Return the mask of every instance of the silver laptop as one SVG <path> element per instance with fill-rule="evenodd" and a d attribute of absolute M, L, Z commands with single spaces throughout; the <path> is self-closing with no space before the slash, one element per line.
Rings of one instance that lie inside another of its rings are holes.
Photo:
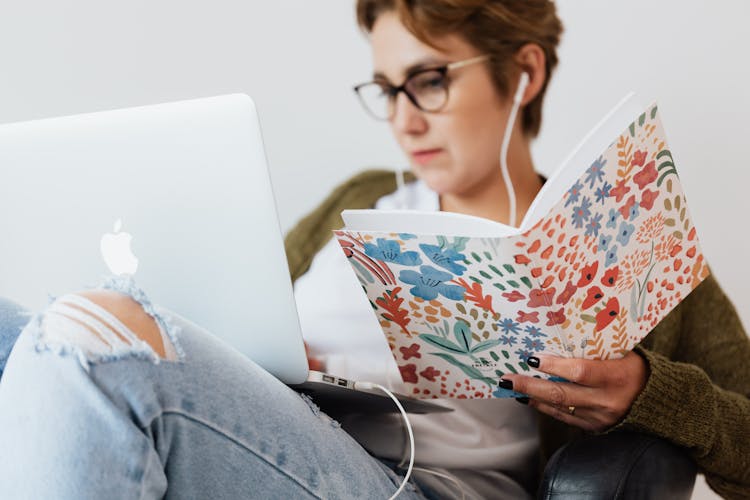
<path fill-rule="evenodd" d="M 135 279 L 153 301 L 197 323 L 288 384 L 313 394 L 319 404 L 334 413 L 339 402 L 351 411 L 395 411 L 395 405 L 380 393 L 353 391 L 353 381 L 309 371 L 305 353 L 255 107 L 249 96 L 239 94 L 12 124 L 0 125 L 0 294 L 36 311 L 46 305 L 48 294 L 56 295 L 97 284 L 114 266 L 116 272 L 135 272 Z M 405 397 L 401 399 L 412 412 L 443 411 L 442 406 Z"/>

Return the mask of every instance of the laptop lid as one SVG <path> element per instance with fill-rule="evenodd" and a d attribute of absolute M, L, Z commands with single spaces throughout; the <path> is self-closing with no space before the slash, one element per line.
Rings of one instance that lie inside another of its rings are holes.
<path fill-rule="evenodd" d="M 100 251 L 102 235 L 110 233 L 102 246 L 117 249 L 126 232 L 132 235 L 131 248 L 139 264 L 134 278 L 155 303 L 188 318 L 219 337 L 287 384 L 301 383 L 307 378 L 308 368 L 256 111 L 251 98 L 237 94 L 158 105 L 0 125 L 0 235 L 0 294 L 37 311 L 46 304 L 48 294 L 57 295 L 97 284 L 109 272 Z"/>

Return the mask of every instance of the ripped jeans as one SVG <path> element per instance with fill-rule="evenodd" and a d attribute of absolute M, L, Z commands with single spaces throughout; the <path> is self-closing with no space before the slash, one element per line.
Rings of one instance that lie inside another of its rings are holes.
<path fill-rule="evenodd" d="M 99 306 L 93 296 L 67 295 L 54 300 L 46 310 L 32 317 L 18 307 L 0 299 L 0 371 L 9 342 L 22 327 L 0 382 L 0 496 L 4 499 L 115 499 L 168 498 L 191 499 L 390 498 L 402 479 L 357 444 L 337 423 L 258 366 L 191 322 L 152 305 L 144 293 L 127 280 L 112 280 L 101 289 L 133 305 L 148 322 L 126 321 L 127 309 Z M 409 485 L 398 498 L 424 498 L 417 488 Z M 151 336 L 143 340 L 147 328 Z"/>

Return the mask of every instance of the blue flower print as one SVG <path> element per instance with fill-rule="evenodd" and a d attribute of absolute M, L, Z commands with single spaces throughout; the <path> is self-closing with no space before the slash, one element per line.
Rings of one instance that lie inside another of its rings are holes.
<path fill-rule="evenodd" d="M 500 340 L 502 345 L 512 346 L 516 343 L 517 339 L 515 336 L 505 335 L 501 335 Z"/>
<path fill-rule="evenodd" d="M 540 351 L 544 350 L 544 346 L 543 342 L 539 339 L 533 339 L 527 336 L 524 340 L 525 348 L 529 350 Z"/>
<path fill-rule="evenodd" d="M 635 226 L 624 221 L 623 221 L 620 226 L 616 239 L 623 247 L 627 246 L 631 236 L 635 229 Z"/>
<path fill-rule="evenodd" d="M 600 203 L 604 205 L 607 197 L 608 199 L 610 190 L 613 186 L 611 184 L 605 181 L 603 185 L 599 186 L 595 191 L 596 201 Z"/>
<path fill-rule="evenodd" d="M 415 239 L 417 236 L 413 234 L 409 233 L 399 233 L 398 235 L 400 239 L 404 240 Z"/>
<path fill-rule="evenodd" d="M 566 201 L 565 206 L 566 207 L 570 204 L 576 203 L 579 199 L 580 193 L 584 186 L 578 181 L 568 190 L 568 197 Z"/>
<path fill-rule="evenodd" d="M 532 337 L 546 337 L 547 335 L 542 332 L 540 328 L 535 326 L 529 325 L 527 325 L 524 330 L 526 334 L 530 335 Z"/>
<path fill-rule="evenodd" d="M 434 300 L 439 294 L 449 299 L 458 301 L 464 299 L 465 290 L 462 286 L 445 284 L 454 277 L 450 274 L 433 268 L 430 266 L 424 265 L 420 267 L 421 273 L 411 270 L 404 270 L 400 272 L 399 279 L 403 282 L 414 286 L 410 290 L 411 294 L 426 300 Z"/>
<path fill-rule="evenodd" d="M 640 204 L 639 202 L 635 202 L 630 208 L 629 215 L 629 219 L 627 220 L 633 221 L 639 214 L 639 208 Z"/>
<path fill-rule="evenodd" d="M 606 225 L 607 228 L 612 228 L 616 229 L 617 227 L 617 220 L 620 212 L 615 209 L 610 209 L 608 219 Z"/>
<path fill-rule="evenodd" d="M 591 203 L 588 197 L 583 197 L 580 205 L 576 206 L 573 210 L 572 221 L 576 228 L 581 228 L 586 220 L 588 220 L 591 214 L 590 209 Z"/>
<path fill-rule="evenodd" d="M 370 243 L 365 243 L 364 248 L 367 256 L 383 261 L 409 266 L 420 265 L 422 262 L 418 252 L 412 251 L 401 252 L 401 247 L 397 241 L 378 238 L 377 245 Z"/>
<path fill-rule="evenodd" d="M 592 164 L 586 171 L 587 175 L 585 181 L 589 183 L 589 188 L 593 188 L 595 182 L 600 182 L 604 174 L 603 168 L 606 164 L 606 160 L 601 156 L 596 160 Z"/>
<path fill-rule="evenodd" d="M 617 245 L 613 245 L 606 253 L 605 260 L 605 267 L 609 267 L 617 262 L 618 258 L 617 253 L 618 249 Z"/>
<path fill-rule="evenodd" d="M 520 324 L 514 321 L 510 318 L 505 318 L 498 323 L 503 332 L 507 334 L 512 333 L 518 333 Z"/>
<path fill-rule="evenodd" d="M 586 229 L 585 234 L 587 236 L 594 236 L 594 237 L 598 236 L 599 232 L 601 228 L 601 221 L 604 215 L 598 212 L 595 216 L 590 219 L 586 225 Z"/>
<path fill-rule="evenodd" d="M 521 361 L 525 363 L 528 358 L 534 355 L 534 351 L 527 349 L 519 348 L 521 349 L 516 350 L 515 353 L 519 358 Z"/>
<path fill-rule="evenodd" d="M 443 268 L 448 270 L 454 274 L 461 276 L 466 269 L 466 267 L 459 264 L 455 261 L 462 261 L 466 259 L 464 255 L 457 252 L 452 248 L 443 248 L 437 245 L 419 244 L 420 248 L 433 263 Z"/>
<path fill-rule="evenodd" d="M 498 387 L 492 392 L 493 397 L 498 398 L 512 398 L 525 397 L 525 395 L 514 391 Z"/>
<path fill-rule="evenodd" d="M 598 243 L 598 250 L 604 251 L 606 252 L 611 242 L 613 237 L 610 235 L 606 235 L 602 234 L 599 238 Z"/>

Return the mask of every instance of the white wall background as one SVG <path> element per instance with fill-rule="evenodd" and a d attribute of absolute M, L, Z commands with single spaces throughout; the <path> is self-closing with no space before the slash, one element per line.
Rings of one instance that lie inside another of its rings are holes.
<path fill-rule="evenodd" d="M 367 43 L 354 24 L 353 0 L 308 1 L 208 0 L 65 0 L 0 0 L 0 123 L 184 99 L 240 91 L 253 95 L 259 109 L 283 227 L 286 231 L 336 184 L 356 171 L 369 166 L 394 166 L 404 162 L 385 125 L 371 121 L 359 108 L 350 86 L 368 78 L 371 71 Z M 750 162 L 747 151 L 750 67 L 746 62 L 750 38 L 745 25 L 750 17 L 750 2 L 743 0 L 672 0 L 668 1 L 558 0 L 559 12 L 567 30 L 560 50 L 561 64 L 547 96 L 543 130 L 533 149 L 539 170 L 547 174 L 588 129 L 629 89 L 658 100 L 675 157 L 709 262 L 740 310 L 746 324 L 750 326 L 750 273 L 740 260 L 750 253 L 747 218 L 750 211 Z"/>

